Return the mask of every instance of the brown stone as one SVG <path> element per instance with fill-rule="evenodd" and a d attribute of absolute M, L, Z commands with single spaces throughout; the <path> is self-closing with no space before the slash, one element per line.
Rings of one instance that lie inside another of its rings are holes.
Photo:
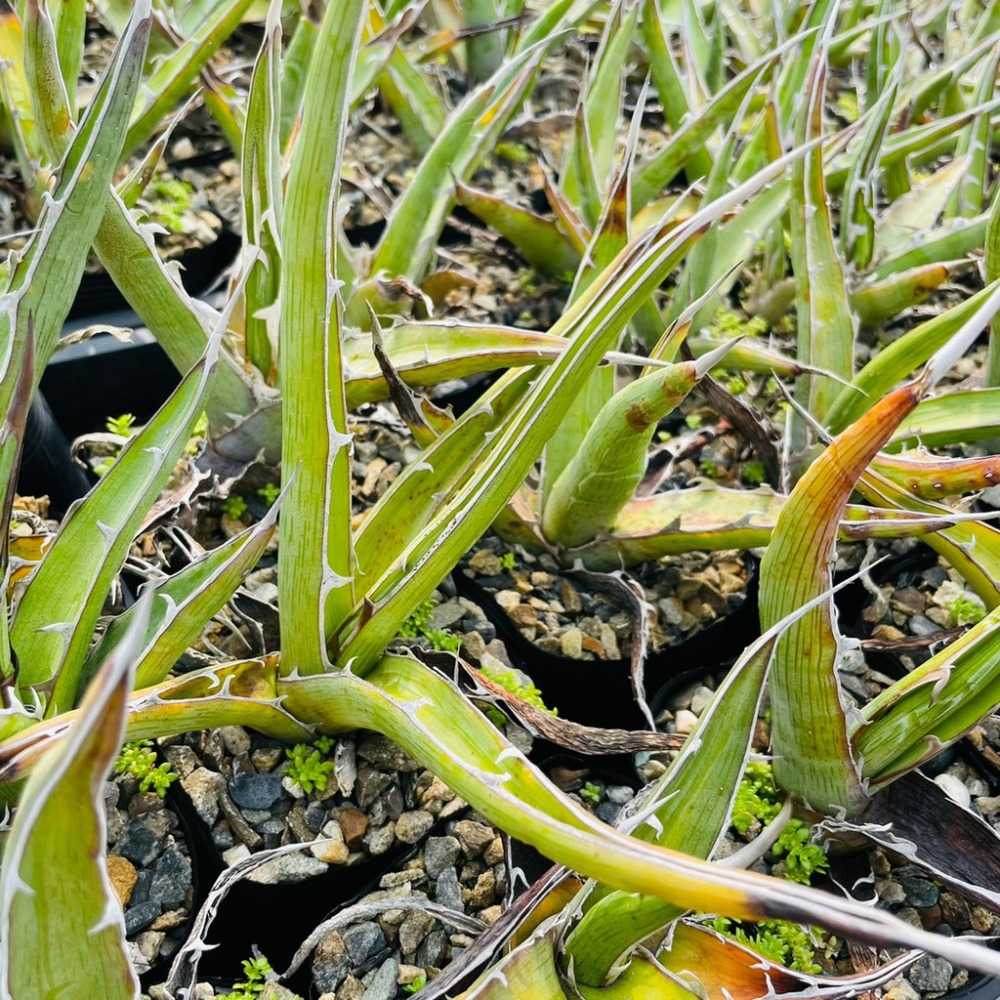
<path fill-rule="evenodd" d="M 539 623 L 537 612 L 531 605 L 519 604 L 510 609 L 508 613 L 512 621 L 520 627 L 536 627 Z"/>
<path fill-rule="evenodd" d="M 368 827 L 368 819 L 362 811 L 354 807 L 348 807 L 339 812 L 337 818 L 343 831 L 345 842 L 353 850 L 360 849 L 363 839 Z"/>
<path fill-rule="evenodd" d="M 106 860 L 107 872 L 112 885 L 119 900 L 124 908 L 130 900 L 135 885 L 137 881 L 137 872 L 134 866 L 125 858 L 114 855 L 109 855 Z"/>

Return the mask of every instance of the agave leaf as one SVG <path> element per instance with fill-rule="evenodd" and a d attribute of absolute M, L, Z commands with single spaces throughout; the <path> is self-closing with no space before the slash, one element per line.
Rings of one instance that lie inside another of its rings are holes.
<path fill-rule="evenodd" d="M 114 1000 L 138 998 L 140 989 L 126 952 L 124 919 L 106 871 L 106 828 L 103 801 L 104 782 L 120 747 L 133 664 L 132 657 L 144 624 L 141 611 L 132 629 L 89 690 L 74 725 L 28 781 L 5 847 L 0 875 L 0 996 L 8 1000 L 77 995 L 81 990 Z"/>
<path fill-rule="evenodd" d="M 649 62 L 650 72 L 668 123 L 675 134 L 682 126 L 684 121 L 692 112 L 681 77 L 681 72 L 674 59 L 659 9 L 658 0 L 644 0 L 642 13 L 641 30 Z M 691 180 L 708 176 L 712 168 L 712 159 L 707 149 L 702 148 L 693 153 L 686 169 Z"/>
<path fill-rule="evenodd" d="M 14 147 L 21 175 L 25 178 L 29 193 L 35 185 L 41 158 L 41 149 L 35 126 L 31 89 L 27 79 L 25 67 L 25 48 L 23 27 L 16 10 L 9 5 L 0 14 L 0 85 L 2 89 L 2 104 L 11 125 L 15 140 Z"/>
<path fill-rule="evenodd" d="M 929 232 L 921 234 L 897 255 L 878 262 L 873 273 L 874 280 L 881 280 L 891 275 L 923 265 L 959 259 L 973 253 L 983 245 L 987 227 L 987 217 L 985 213 L 970 219 L 962 218 L 946 220 Z"/>
<path fill-rule="evenodd" d="M 1000 609 L 994 609 L 979 623 L 906 676 L 888 687 L 864 707 L 852 730 L 853 742 L 864 760 L 865 775 L 876 785 L 886 784 L 900 774 L 911 770 L 959 738 L 990 712 L 1000 699 Z"/>
<path fill-rule="evenodd" d="M 142 105 L 136 109 L 124 143 L 125 154 L 129 153 L 145 142 L 170 110 L 181 100 L 197 77 L 240 23 L 253 0 L 223 0 L 213 5 L 210 13 L 194 32 L 188 34 L 172 53 L 158 64 L 155 70 L 145 81 Z"/>
<path fill-rule="evenodd" d="M 895 81 L 880 94 L 857 141 L 857 148 L 852 158 L 843 193 L 844 208 L 843 212 L 844 222 L 840 229 L 841 254 L 857 268 L 866 268 L 871 261 L 874 252 L 875 214 L 875 172 L 881 150 L 888 134 L 897 88 Z"/>
<path fill-rule="evenodd" d="M 598 413 L 573 457 L 547 492 L 542 519 L 543 534 L 552 542 L 569 547 L 585 544 L 610 528 L 623 506 L 633 495 L 645 471 L 649 445 L 658 422 L 679 404 L 720 357 L 712 353 L 696 362 L 684 362 L 639 378 L 617 393 Z"/>
<path fill-rule="evenodd" d="M 242 151 L 243 231 L 250 246 L 260 250 L 260 254 L 252 264 L 243 307 L 245 344 L 248 357 L 267 380 L 274 381 L 273 358 L 278 339 L 276 302 L 280 285 L 281 265 L 280 239 L 283 203 L 281 178 L 280 113 L 281 90 L 280 69 L 281 26 L 278 20 L 269 17 L 266 34 L 252 74 L 247 104 Z"/>
<path fill-rule="evenodd" d="M 892 446 L 912 447 L 922 444 L 928 447 L 934 447 L 1000 436 L 1000 391 L 992 388 L 959 391 L 923 400 L 912 414 L 902 422 L 892 438 Z"/>
<path fill-rule="evenodd" d="M 956 157 L 967 158 L 968 165 L 946 207 L 946 216 L 974 216 L 983 210 L 987 187 L 990 139 L 992 128 L 991 115 L 981 110 L 961 135 L 956 151 Z M 983 106 L 993 96 L 1000 57 L 1000 44 L 995 46 L 984 61 L 979 80 L 971 100 L 972 106 Z"/>
<path fill-rule="evenodd" d="M 6 291 L 6 306 L 0 319 L 0 341 L 2 345 L 0 406 L 7 413 L 18 381 L 16 373 L 23 362 L 29 324 L 33 327 L 36 356 L 34 382 L 36 387 L 56 344 L 80 280 L 106 192 L 121 148 L 121 131 L 137 86 L 149 30 L 148 2 L 137 5 L 128 31 L 121 39 L 98 92 L 62 164 L 59 181 L 51 198 L 46 194 L 43 216 L 23 255 L 14 264 Z"/>
<path fill-rule="evenodd" d="M 952 160 L 929 178 L 893 203 L 880 218 L 875 233 L 875 258 L 880 259 L 899 253 L 911 240 L 930 228 L 940 216 L 968 167 L 968 157 L 960 157 Z"/>
<path fill-rule="evenodd" d="M 19 679 L 22 691 L 27 685 L 48 698 L 48 714 L 55 714 L 73 705 L 78 698 L 81 671 L 102 606 L 140 525 L 161 491 L 189 439 L 214 372 L 218 340 L 201 363 L 190 372 L 150 422 L 125 447 L 116 462 L 86 498 L 73 506 L 16 607 L 10 635 L 24 663 Z"/>
<path fill-rule="evenodd" d="M 791 204 L 791 254 L 796 283 L 797 355 L 801 361 L 818 366 L 843 379 L 852 378 L 855 329 L 849 306 L 843 267 L 834 242 L 829 203 L 824 182 L 822 148 L 818 146 L 792 167 Z M 807 79 L 806 104 L 795 138 L 799 144 L 822 134 L 822 115 L 826 76 L 825 49 L 820 46 Z M 802 397 L 803 404 L 822 421 L 838 394 L 838 387 L 830 381 L 805 375 L 799 384 L 805 393 Z"/>
<path fill-rule="evenodd" d="M 582 97 L 582 118 L 577 117 L 585 127 L 572 133 L 562 177 L 562 188 L 569 200 L 584 211 L 584 216 L 591 225 L 596 224 L 597 217 L 588 215 L 586 209 L 594 197 L 584 197 L 582 191 L 584 184 L 595 192 L 607 189 L 611 177 L 624 84 L 623 68 L 626 64 L 628 50 L 632 43 L 638 14 L 638 4 L 624 0 L 616 0 L 608 14 L 594 65 L 585 82 L 585 91 Z M 592 165 L 593 177 L 585 179 L 580 176 L 579 164 L 585 157 Z M 576 148 L 585 143 L 585 149 Z"/>
<path fill-rule="evenodd" d="M 456 198 L 459 203 L 513 244 L 524 259 L 542 273 L 568 283 L 579 266 L 583 250 L 556 221 L 545 218 L 514 204 L 510 200 L 458 184 L 456 188 Z"/>
<path fill-rule="evenodd" d="M 960 57 L 949 60 L 936 71 L 921 75 L 915 85 L 908 109 L 911 118 L 916 119 L 925 111 L 942 92 L 953 86 L 974 66 L 988 55 L 998 40 L 994 35 L 981 40 L 963 53 Z"/>
<path fill-rule="evenodd" d="M 1000 278 L 1000 193 L 994 199 L 989 211 L 984 236 L 984 247 L 983 268 L 985 280 L 991 283 Z M 984 380 L 986 387 L 1000 385 L 1000 336 L 997 332 L 996 324 L 991 324 Z"/>
<path fill-rule="evenodd" d="M 827 812 L 845 811 L 849 815 L 861 810 L 868 798 L 848 738 L 846 709 L 836 672 L 837 664 L 847 648 L 836 624 L 832 598 L 789 626 L 778 644 L 772 676 L 772 740 L 776 781 L 814 808 Z M 921 387 L 909 384 L 889 394 L 837 438 L 803 475 L 778 517 L 773 537 L 761 564 L 761 623 L 766 628 L 829 587 L 837 524 L 856 481 L 904 415 L 917 404 Z"/>
<path fill-rule="evenodd" d="M 473 985 L 457 996 L 457 1000 L 565 1000 L 567 994 L 563 991 L 550 931 L 548 935 L 532 936 L 480 976 Z"/>
<path fill-rule="evenodd" d="M 68 133 L 74 125 L 70 117 L 69 91 L 63 77 L 56 33 L 46 7 L 40 7 L 38 0 L 30 0 L 25 6 L 24 23 L 24 69 L 25 79 L 31 87 L 33 104 L 51 105 L 63 119 L 58 126 L 60 134 Z M 48 144 L 44 131 L 40 136 L 45 154 L 51 164 L 57 165 L 62 157 Z M 82 53 L 82 40 L 77 60 Z M 72 81 L 75 89 L 76 78 Z"/>
<path fill-rule="evenodd" d="M 282 424 L 283 475 L 288 491 L 279 557 L 280 601 L 286 620 L 296 624 L 284 634 L 285 662 L 305 672 L 323 670 L 327 640 L 352 607 L 353 548 L 351 534 L 350 448 L 343 374 L 342 339 L 342 307 L 336 277 L 338 247 L 335 232 L 341 166 L 349 114 L 350 82 L 363 19 L 364 3 L 358 0 L 328 7 L 310 66 L 300 134 L 293 150 L 286 191 L 280 326 L 284 412 Z"/>
<path fill-rule="evenodd" d="M 56 33 L 58 62 L 62 70 L 63 82 L 68 96 L 70 108 L 76 106 L 76 90 L 82 64 L 85 45 L 85 36 L 87 21 L 87 6 L 85 0 L 71 0 L 55 5 L 52 15 Z"/>
<path fill-rule="evenodd" d="M 108 197 L 93 244 L 108 273 L 181 372 L 189 370 L 203 354 L 209 334 L 218 316 L 214 309 L 195 303 L 155 253 L 150 232 L 137 224 L 113 191 Z M 232 426 L 234 418 L 243 418 L 245 424 L 240 429 L 253 443 L 244 444 L 244 451 L 254 458 L 262 450 L 274 461 L 279 453 L 278 414 L 273 398 L 269 399 L 266 386 L 252 386 L 244 377 L 240 366 L 224 351 L 217 384 L 206 406 L 215 435 Z M 98 100 L 91 108 L 75 140 L 67 110 L 53 102 L 38 102 L 37 124 L 45 140 L 61 159 L 71 144 L 85 146 L 90 140 L 87 123 L 95 117 Z M 33 290 L 37 293 L 44 292 L 37 307 L 31 308 L 40 329 L 40 310 L 66 299 L 67 312 L 77 285 L 65 280 L 65 270 L 61 272 L 58 297 L 41 284 Z M 66 313 L 62 313 L 50 336 L 53 346 Z M 136 45 L 133 29 L 118 43 Z M 85 201 L 91 211 L 101 203 L 91 197 Z M 79 241 L 80 226 L 73 225 Z M 122 129 L 115 125 L 119 140 Z M 87 181 L 97 184 L 92 174 Z"/>
<path fill-rule="evenodd" d="M 849 296 L 851 310 L 857 318 L 862 328 L 878 328 L 888 319 L 909 308 L 922 302 L 935 290 L 952 278 L 956 272 L 969 266 L 967 261 L 923 265 L 891 276 L 883 281 L 866 283 L 853 289 Z"/>
<path fill-rule="evenodd" d="M 924 452 L 894 456 L 881 454 L 872 462 L 872 469 L 915 496 L 928 499 L 937 499 L 985 489 L 1000 483 L 1000 456 L 987 456 L 964 459 L 943 459 Z"/>
<path fill-rule="evenodd" d="M 280 146 L 283 151 L 287 149 L 291 137 L 302 105 L 307 74 L 318 35 L 318 26 L 308 13 L 300 16 L 294 28 L 282 62 L 281 96 L 280 109 Z"/>
<path fill-rule="evenodd" d="M 378 83 L 380 91 L 416 152 L 424 156 L 444 126 L 448 113 L 441 99 L 429 85 L 423 73 L 412 63 L 404 49 L 394 44 L 385 69 L 379 76 Z M 376 5 L 372 4 L 368 8 L 366 32 L 373 40 L 383 36 L 387 30 L 394 33 L 396 28 L 388 28 Z M 411 16 L 411 8 L 399 16 L 408 20 Z"/>
<path fill-rule="evenodd" d="M 647 818 L 641 821 L 635 813 L 625 820 L 624 828 L 637 838 L 701 858 L 711 857 L 728 825 L 733 798 L 745 765 L 775 643 L 774 633 L 755 642 L 733 667 L 685 745 L 653 790 L 644 795 L 640 810 Z M 615 977 L 613 970 L 639 942 L 680 915 L 684 910 L 658 899 L 594 886 L 583 902 L 584 916 L 562 944 L 577 984 L 600 986 Z"/>
<path fill-rule="evenodd" d="M 910 951 L 872 971 L 844 977 L 817 976 L 784 968 L 734 941 L 698 924 L 682 921 L 675 926 L 668 948 L 656 954 L 657 974 L 680 990 L 676 995 L 679 1000 L 686 1000 L 694 992 L 711 1000 L 754 1000 L 771 995 L 781 995 L 837 998 L 864 994 L 897 977 L 919 956 Z M 683 988 L 673 979 L 674 975 L 687 985 Z M 654 967 L 647 965 L 647 975 L 653 975 Z"/>
<path fill-rule="evenodd" d="M 280 500 L 275 502 L 261 520 L 216 548 L 208 551 L 174 574 L 152 585 L 148 626 L 136 654 L 135 688 L 144 688 L 161 682 L 184 652 L 203 632 L 205 625 L 229 600 L 264 552 L 276 529 Z M 97 645 L 90 652 L 82 672 L 82 682 L 86 683 L 97 667 L 121 641 L 131 622 L 136 617 L 138 604 L 110 622 Z"/>
<path fill-rule="evenodd" d="M 540 61 L 560 35 L 555 33 L 508 61 L 491 80 L 471 91 L 454 112 L 421 162 L 413 178 L 396 202 L 378 245 L 373 254 L 369 272 L 373 277 L 385 273 L 393 278 L 401 275 L 416 283 L 423 277 L 452 202 L 455 178 L 463 180 L 470 175 L 507 123 L 532 85 Z M 572 0 L 559 0 L 538 20 L 555 27 L 572 4 Z"/>
<path fill-rule="evenodd" d="M 827 425 L 834 432 L 840 431 L 864 414 L 873 399 L 881 397 L 902 379 L 911 373 L 967 325 L 984 328 L 1000 306 L 1000 280 L 994 282 L 956 306 L 919 325 L 882 349 L 857 375 L 850 386 L 843 387 L 827 416 Z"/>

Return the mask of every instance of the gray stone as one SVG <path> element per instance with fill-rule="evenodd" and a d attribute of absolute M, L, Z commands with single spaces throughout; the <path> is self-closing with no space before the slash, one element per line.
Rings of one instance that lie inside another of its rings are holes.
<path fill-rule="evenodd" d="M 412 910 L 406 914 L 399 927 L 399 947 L 404 956 L 411 956 L 415 954 L 418 948 L 434 926 L 436 920 L 428 913 L 421 910 Z"/>
<path fill-rule="evenodd" d="M 392 776 L 368 764 L 362 764 L 357 770 L 356 793 L 356 800 L 361 810 L 369 810 L 381 794 L 385 790 L 392 784 Z"/>
<path fill-rule="evenodd" d="M 144 823 L 140 820 L 132 820 L 128 823 L 124 836 L 115 846 L 114 853 L 121 855 L 137 865 L 149 866 L 158 856 L 165 846 L 162 838 L 155 833 Z"/>
<path fill-rule="evenodd" d="M 916 989 L 926 992 L 944 992 L 948 990 L 953 972 L 952 966 L 946 960 L 930 956 L 923 956 L 914 963 L 908 971 L 907 977 Z"/>
<path fill-rule="evenodd" d="M 610 825 L 616 824 L 621 807 L 611 802 L 600 802 L 594 810 L 596 816 L 604 822 Z"/>
<path fill-rule="evenodd" d="M 172 770 L 182 779 L 187 777 L 200 767 L 200 760 L 191 748 L 182 744 L 177 744 L 161 748 L 160 752 L 163 758 L 172 765 Z"/>
<path fill-rule="evenodd" d="M 605 790 L 605 795 L 607 800 L 618 805 L 623 805 L 633 799 L 635 794 L 632 788 L 626 786 L 608 785 Z"/>
<path fill-rule="evenodd" d="M 224 744 L 229 753 L 234 756 L 250 753 L 251 740 L 249 735 L 242 726 L 221 726 L 220 733 Z"/>
<path fill-rule="evenodd" d="M 327 810 L 326 806 L 319 802 L 313 801 L 306 807 L 304 818 L 307 828 L 315 835 L 320 832 L 327 819 Z"/>
<path fill-rule="evenodd" d="M 136 884 L 133 887 L 129 902 L 132 906 L 149 900 L 149 892 L 153 876 L 152 870 L 142 869 L 137 872 Z"/>
<path fill-rule="evenodd" d="M 448 941 L 448 934 L 442 929 L 435 929 L 430 932 L 421 944 L 417 952 L 417 963 L 424 968 L 429 966 L 440 967 Z"/>
<path fill-rule="evenodd" d="M 246 875 L 248 880 L 261 884 L 295 883 L 322 873 L 328 870 L 328 865 L 310 856 L 296 853 L 277 856 Z"/>
<path fill-rule="evenodd" d="M 448 836 L 444 837 L 429 837 L 425 845 L 423 858 L 425 869 L 430 879 L 436 880 L 443 870 L 456 864 L 461 848 L 458 840 L 453 837 Z"/>
<path fill-rule="evenodd" d="M 454 910 L 464 911 L 461 892 L 456 871 L 453 867 L 448 867 L 441 872 L 435 883 L 435 899 L 441 905 Z"/>
<path fill-rule="evenodd" d="M 323 939 L 315 950 L 312 967 L 312 976 L 316 990 L 320 993 L 332 992 L 337 989 L 352 967 L 351 959 L 340 934 L 334 931 Z"/>
<path fill-rule="evenodd" d="M 466 611 L 456 598 L 435 606 L 432 610 L 428 624 L 428 628 L 435 629 L 441 629 L 450 628 L 460 621 L 465 615 Z"/>
<path fill-rule="evenodd" d="M 283 796 L 283 790 L 280 775 L 273 773 L 248 773 L 235 775 L 229 782 L 229 793 L 233 801 L 242 809 L 261 810 L 268 810 Z"/>
<path fill-rule="evenodd" d="M 398 961 L 390 956 L 378 969 L 367 985 L 362 1000 L 392 1000 L 396 995 L 398 968 Z"/>
<path fill-rule="evenodd" d="M 907 903 L 916 908 L 921 909 L 935 905 L 939 900 L 940 890 L 933 882 L 917 876 L 905 874 L 899 874 L 897 878 L 898 883 L 904 888 Z"/>
<path fill-rule="evenodd" d="M 380 925 L 374 922 L 366 921 L 352 926 L 343 932 L 341 936 L 351 960 L 355 966 L 360 966 L 383 950 L 387 945 L 384 933 Z"/>
<path fill-rule="evenodd" d="M 362 840 L 371 855 L 378 856 L 389 850 L 395 841 L 394 824 L 390 823 L 381 826 L 371 826 Z"/>
<path fill-rule="evenodd" d="M 146 927 L 160 915 L 161 909 L 160 902 L 149 900 L 131 906 L 126 909 L 124 917 L 126 934 L 132 936 Z"/>
<path fill-rule="evenodd" d="M 911 633 L 916 636 L 925 636 L 933 634 L 940 631 L 939 626 L 934 623 L 927 618 L 921 615 L 913 615 L 908 622 L 908 627 Z"/>
<path fill-rule="evenodd" d="M 219 793 L 225 786 L 225 776 L 200 766 L 181 779 L 181 785 L 191 800 L 200 817 L 210 826 L 214 824 L 219 814 Z"/>
<path fill-rule="evenodd" d="M 434 823 L 434 817 L 429 813 L 423 810 L 413 810 L 402 813 L 396 821 L 395 826 L 395 835 L 397 839 L 407 844 L 415 844 L 430 830 Z"/>
<path fill-rule="evenodd" d="M 189 859 L 175 847 L 164 852 L 157 862 L 149 890 L 149 898 L 159 902 L 165 908 L 179 906 L 186 901 L 187 894 L 192 887 L 192 867 Z"/>

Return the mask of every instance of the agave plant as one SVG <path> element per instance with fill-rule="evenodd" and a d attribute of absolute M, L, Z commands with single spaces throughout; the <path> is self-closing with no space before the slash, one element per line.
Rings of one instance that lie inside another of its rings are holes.
<path fill-rule="evenodd" d="M 356 528 L 351 520 L 349 410 L 353 388 L 346 317 L 362 285 L 344 281 L 337 208 L 359 47 L 371 23 L 364 0 L 329 5 L 316 33 L 283 195 L 275 156 L 280 147 L 277 17 L 271 17 L 248 101 L 245 156 L 253 205 L 251 245 L 225 310 L 213 317 L 183 297 L 111 187 L 137 92 L 151 15 L 149 2 L 137 3 L 98 95 L 78 125 L 39 89 L 35 116 L 59 170 L 37 234 L 11 270 L 3 314 L 6 364 L 0 382 L 8 414 L 0 447 L 8 512 L 26 408 L 37 376 L 32 364 L 50 353 L 87 252 L 107 225 L 123 238 L 110 260 L 127 294 L 143 296 L 136 275 L 145 274 L 163 326 L 177 320 L 191 365 L 179 388 L 66 521 L 35 569 L 7 594 L 1 645 L 0 782 L 12 802 L 29 772 L 0 869 L 0 995 L 28 998 L 99 983 L 108 997 L 136 996 L 124 954 L 121 919 L 101 873 L 98 790 L 122 726 L 129 740 L 235 723 L 294 742 L 365 727 L 385 733 L 417 757 L 498 826 L 596 882 L 558 925 L 539 930 L 473 989 L 473 996 L 562 996 L 557 944 L 582 990 L 601 991 L 641 940 L 688 909 L 751 920 L 772 917 L 821 922 L 842 935 L 930 951 L 967 966 L 1000 975 L 1000 960 L 979 945 L 925 933 L 878 910 L 707 860 L 725 826 L 767 676 L 781 722 L 779 782 L 811 808 L 864 819 L 870 792 L 918 764 L 927 747 L 957 739 L 991 704 L 997 634 L 992 616 L 943 661 L 887 690 L 859 721 L 840 706 L 835 669 L 839 647 L 825 568 L 852 487 L 886 490 L 882 480 L 861 481 L 875 455 L 997 308 L 995 288 L 966 313 L 948 316 L 927 373 L 849 423 L 807 472 L 780 511 L 763 584 L 767 633 L 741 658 L 694 737 L 625 831 L 607 827 L 556 789 L 450 681 L 412 657 L 389 649 L 401 625 L 504 509 L 628 325 L 707 232 L 783 177 L 816 143 L 774 159 L 684 217 L 668 217 L 628 240 L 590 275 L 551 332 L 547 366 L 505 375 L 468 412 L 441 431 Z M 284 647 L 261 657 L 169 677 L 172 665 L 253 564 L 274 528 L 276 514 L 152 588 L 142 603 L 111 623 L 93 649 L 94 627 L 116 575 L 204 408 L 236 397 L 216 388 L 228 379 L 255 407 L 236 408 L 241 446 L 269 447 L 280 428 L 284 483 L 278 572 Z M 714 969 L 752 969 L 755 960 L 682 923 L 668 952 L 630 964 L 616 995 L 676 995 L 670 969 L 690 969 L 711 984 Z M 534 42 L 487 88 L 474 90 L 428 151 L 425 165 L 457 143 L 471 165 L 507 105 L 541 51 Z M 264 366 L 250 383 L 221 340 L 238 309 L 265 324 L 258 343 L 276 334 L 282 395 L 267 394 Z M 427 227 L 389 223 L 380 260 L 391 260 L 407 234 L 424 253 L 450 200 L 451 186 L 429 166 L 420 190 L 436 190 Z M 31 6 L 35 66 L 59 64 L 44 6 Z M 202 942 L 194 941 L 177 963 L 169 985 L 177 997 L 193 989 Z M 822 741 L 791 724 L 790 704 L 809 704 L 812 719 L 835 720 Z M 702 373 L 695 363 L 654 376 L 676 393 Z M 70 850 L 58 833 L 69 822 L 87 838 Z M 70 920 L 62 902 L 69 890 L 87 902 Z M 415 213 L 418 202 L 404 197 L 392 220 Z M 854 986 L 867 988 L 899 966 L 891 966 Z M 802 554 L 803 572 L 775 572 Z M 917 518 L 953 524 L 952 511 Z"/>

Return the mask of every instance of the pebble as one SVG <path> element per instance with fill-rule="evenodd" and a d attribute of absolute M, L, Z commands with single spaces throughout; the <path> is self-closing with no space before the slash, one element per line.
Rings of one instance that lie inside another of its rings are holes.
<path fill-rule="evenodd" d="M 189 891 L 192 889 L 192 868 L 190 859 L 175 847 L 165 851 L 157 861 L 149 889 L 149 899 L 157 902 L 166 908 L 179 906 L 185 902 Z"/>
<path fill-rule="evenodd" d="M 131 937 L 149 925 L 161 913 L 161 904 L 156 901 L 138 903 L 126 909 L 124 914 L 126 934 Z"/>
<path fill-rule="evenodd" d="M 564 632 L 560 638 L 560 647 L 562 654 L 568 657 L 576 659 L 582 658 L 583 648 L 583 633 L 579 628 L 571 627 Z"/>
<path fill-rule="evenodd" d="M 447 836 L 445 837 L 429 837 L 425 845 L 423 857 L 425 869 L 429 878 L 435 881 L 446 868 L 454 867 L 462 847 L 455 837 Z"/>
<path fill-rule="evenodd" d="M 335 991 L 350 971 L 352 962 L 340 933 L 334 931 L 322 939 L 315 950 L 312 962 L 312 978 L 316 989 L 322 993 Z"/>
<path fill-rule="evenodd" d="M 914 615 L 908 619 L 908 627 L 911 633 L 916 636 L 926 636 L 931 635 L 939 631 L 939 626 L 922 615 Z"/>
<path fill-rule="evenodd" d="M 907 977 L 915 988 L 927 992 L 944 992 L 948 990 L 953 972 L 952 964 L 943 959 L 926 955 L 916 961 L 908 970 Z"/>
<path fill-rule="evenodd" d="M 675 720 L 675 726 L 677 734 L 688 735 L 693 731 L 698 722 L 698 717 L 691 711 L 687 709 L 681 709 L 676 713 Z"/>
<path fill-rule="evenodd" d="M 414 910 L 407 913 L 399 927 L 399 946 L 404 956 L 415 955 L 418 948 L 434 926 L 435 922 L 434 918 L 425 911 Z"/>
<path fill-rule="evenodd" d="M 712 701 L 715 695 L 715 691 L 703 685 L 697 688 L 691 698 L 690 709 L 696 716 L 700 716 Z"/>
<path fill-rule="evenodd" d="M 283 795 L 282 776 L 271 773 L 247 773 L 235 775 L 229 782 L 229 793 L 233 801 L 243 809 L 268 811 Z"/>
<path fill-rule="evenodd" d="M 261 884 L 295 883 L 323 873 L 328 870 L 328 865 L 313 857 L 297 853 L 291 853 L 276 857 L 266 862 L 248 874 L 248 880 Z"/>
<path fill-rule="evenodd" d="M 395 839 L 394 824 L 388 823 L 382 826 L 370 827 L 363 839 L 364 844 L 370 854 L 374 856 L 382 855 L 392 847 Z"/>
<path fill-rule="evenodd" d="M 384 771 L 395 772 L 411 773 L 422 769 L 422 765 L 382 734 L 374 733 L 367 733 L 357 747 L 357 754 L 364 760 Z"/>
<path fill-rule="evenodd" d="M 486 847 L 492 842 L 496 835 L 494 830 L 487 825 L 470 820 L 462 820 L 455 824 L 453 834 L 457 839 L 466 858 L 471 858 L 481 854 Z"/>
<path fill-rule="evenodd" d="M 367 984 L 363 996 L 363 1000 L 393 1000 L 396 994 L 399 961 L 392 957 L 385 960 Z"/>
<path fill-rule="evenodd" d="M 149 866 L 159 855 L 163 849 L 164 844 L 161 836 L 152 830 L 141 820 L 131 820 L 127 825 L 124 837 L 115 845 L 114 853 L 126 858 L 136 865 Z"/>
<path fill-rule="evenodd" d="M 484 576 L 495 576 L 500 574 L 502 570 L 502 565 L 499 556 L 495 553 L 486 549 L 482 549 L 475 552 L 469 560 L 469 567 L 477 574 Z"/>
<path fill-rule="evenodd" d="M 354 965 L 359 966 L 380 953 L 387 945 L 384 933 L 380 925 L 373 921 L 366 921 L 353 925 L 342 932 L 343 943 Z"/>
<path fill-rule="evenodd" d="M 972 925 L 972 916 L 968 902 L 960 896 L 955 893 L 944 891 L 940 893 L 939 904 L 941 908 L 943 920 L 957 931 L 968 930 Z"/>
<path fill-rule="evenodd" d="M 464 911 L 463 898 L 461 889 L 455 869 L 451 867 L 442 870 L 435 883 L 435 899 L 441 905 L 447 908 L 459 911 Z"/>
<path fill-rule="evenodd" d="M 887 990 L 883 996 L 883 1000 L 920 1000 L 920 993 L 904 978 L 898 978 L 887 984 Z"/>
<path fill-rule="evenodd" d="M 396 821 L 395 826 L 395 835 L 397 839 L 406 844 L 416 844 L 431 828 L 434 824 L 434 817 L 429 813 L 423 810 L 413 810 L 402 813 Z"/>
<path fill-rule="evenodd" d="M 351 849 L 346 844 L 340 823 L 335 818 L 323 826 L 320 835 L 322 842 L 314 844 L 310 847 L 310 853 L 316 858 L 329 864 L 342 864 L 347 861 Z"/>
<path fill-rule="evenodd" d="M 345 842 L 353 851 L 360 848 L 369 825 L 368 819 L 363 812 L 351 805 L 340 810 L 337 814 L 337 819 L 343 832 Z"/>
<path fill-rule="evenodd" d="M 123 907 L 127 906 L 131 898 L 138 876 L 135 866 L 125 858 L 114 855 L 109 855 L 106 860 L 106 865 L 109 878 L 116 895 Z"/>

